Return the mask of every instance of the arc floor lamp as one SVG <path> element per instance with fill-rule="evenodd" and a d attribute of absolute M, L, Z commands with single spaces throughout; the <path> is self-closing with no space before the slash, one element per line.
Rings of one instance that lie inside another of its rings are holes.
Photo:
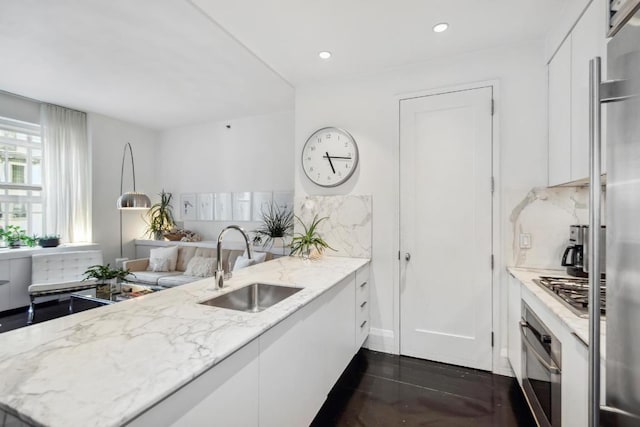
<path fill-rule="evenodd" d="M 151 205 L 150 199 L 146 194 L 136 191 L 135 168 L 131 143 L 127 142 L 124 147 L 121 169 L 120 190 L 120 194 L 121 194 L 117 200 L 116 205 L 120 214 L 120 256 L 123 257 L 123 238 L 122 215 L 122 211 L 137 210 L 142 210 L 149 209 Z M 133 183 L 133 192 L 123 192 L 123 181 L 124 169 L 127 147 L 129 151 L 131 160 Z"/>

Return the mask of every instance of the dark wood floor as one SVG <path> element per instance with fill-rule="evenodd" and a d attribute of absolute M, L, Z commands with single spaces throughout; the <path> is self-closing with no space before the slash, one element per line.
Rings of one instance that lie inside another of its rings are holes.
<path fill-rule="evenodd" d="M 375 352 L 363 349 L 355 357 L 332 390 L 327 400 L 313 422 L 312 427 L 337 426 L 536 426 L 519 387 L 514 379 L 481 371 L 407 357 Z"/>
<path fill-rule="evenodd" d="M 363 349 L 354 358 L 332 390 L 323 406 L 313 422 L 312 427 L 339 426 L 480 426 L 535 426 L 524 398 L 515 380 L 486 372 L 407 357 L 375 352 Z M 35 323 L 68 315 L 68 301 L 42 303 L 36 310 Z M 0 313 L 0 333 L 26 326 L 26 308 L 17 311 Z"/>

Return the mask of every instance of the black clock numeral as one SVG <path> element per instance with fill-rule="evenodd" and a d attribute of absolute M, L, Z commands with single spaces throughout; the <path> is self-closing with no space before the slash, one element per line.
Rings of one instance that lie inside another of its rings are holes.
<path fill-rule="evenodd" d="M 344 144 L 344 148 L 348 148 L 348 142 L 345 142 Z"/>
<path fill-rule="evenodd" d="M 310 161 L 311 161 L 312 158 L 311 157 L 307 157 L 307 160 Z"/>
<path fill-rule="evenodd" d="M 332 135 L 329 133 L 330 134 L 326 134 L 326 139 L 331 139 Z"/>
<path fill-rule="evenodd" d="M 350 168 L 350 166 L 347 162 L 347 164 L 345 164 L 345 168 L 348 169 Z"/>
<path fill-rule="evenodd" d="M 315 146 L 311 146 L 310 149 L 310 151 L 315 151 L 316 149 L 316 147 Z"/>
<path fill-rule="evenodd" d="M 320 173 L 317 174 L 317 179 L 321 178 L 320 177 Z"/>

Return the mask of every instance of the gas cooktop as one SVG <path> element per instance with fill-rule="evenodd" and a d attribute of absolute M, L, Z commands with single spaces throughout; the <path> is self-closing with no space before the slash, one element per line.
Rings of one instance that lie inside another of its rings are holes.
<path fill-rule="evenodd" d="M 589 287 L 587 278 L 542 276 L 538 279 L 532 280 L 557 298 L 575 314 L 581 317 L 588 317 L 588 293 Z M 605 280 L 600 280 L 600 310 L 603 315 L 606 313 L 606 293 Z"/>

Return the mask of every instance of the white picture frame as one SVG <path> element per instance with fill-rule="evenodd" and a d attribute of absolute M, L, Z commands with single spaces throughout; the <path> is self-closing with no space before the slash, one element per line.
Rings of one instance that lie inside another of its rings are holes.
<path fill-rule="evenodd" d="M 223 193 L 215 193 L 214 199 L 214 221 L 232 221 L 232 193 L 225 192 Z"/>
<path fill-rule="evenodd" d="M 214 217 L 214 197 L 213 193 L 199 193 L 197 196 L 197 219 L 200 221 L 213 221 Z"/>
<path fill-rule="evenodd" d="M 278 206 L 282 210 L 294 210 L 294 191 L 273 191 L 273 203 Z"/>
<path fill-rule="evenodd" d="M 192 221 L 197 219 L 197 198 L 195 193 L 187 193 L 181 194 L 180 201 L 180 218 L 184 221 Z"/>
<path fill-rule="evenodd" d="M 272 192 L 252 192 L 252 221 L 262 221 L 262 212 L 265 211 L 266 212 L 269 208 L 272 202 L 273 198 Z"/>
<path fill-rule="evenodd" d="M 251 221 L 252 194 L 251 192 L 233 192 L 233 210 L 232 219 L 235 221 Z"/>

